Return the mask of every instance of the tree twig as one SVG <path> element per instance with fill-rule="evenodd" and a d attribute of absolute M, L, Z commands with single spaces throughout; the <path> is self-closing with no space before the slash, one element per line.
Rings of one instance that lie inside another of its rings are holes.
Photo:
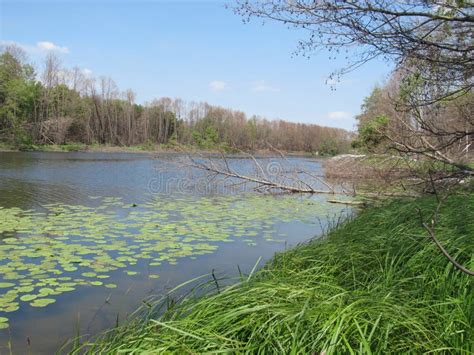
<path fill-rule="evenodd" d="M 428 232 L 432 240 L 445 257 L 459 270 L 471 276 L 474 276 L 474 271 L 472 271 L 462 265 L 453 258 L 446 250 L 437 239 L 433 228 L 428 225 L 427 223 L 423 222 L 422 224 L 423 226 Z"/>
<path fill-rule="evenodd" d="M 474 276 L 474 271 L 470 270 L 455 260 L 449 253 L 442 245 L 436 237 L 435 231 L 434 229 L 438 218 L 439 212 L 443 203 L 449 196 L 449 194 L 446 194 L 443 199 L 439 197 L 436 189 L 435 192 L 438 202 L 437 206 L 432 216 L 431 221 L 431 225 L 429 225 L 423 221 L 423 217 L 420 209 L 417 210 L 420 216 L 422 226 L 426 229 L 431 239 L 437 247 L 449 262 L 454 265 L 454 267 L 470 276 Z"/>

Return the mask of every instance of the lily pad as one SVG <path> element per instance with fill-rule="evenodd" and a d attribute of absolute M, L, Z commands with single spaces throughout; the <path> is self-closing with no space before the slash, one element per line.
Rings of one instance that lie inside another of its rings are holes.
<path fill-rule="evenodd" d="M 134 276 L 139 274 L 134 266 L 146 261 L 151 269 L 150 279 L 159 278 L 157 267 L 163 264 L 170 268 L 184 259 L 194 259 L 199 256 L 216 252 L 222 244 L 239 240 L 250 245 L 260 244 L 265 240 L 274 240 L 285 236 L 277 226 L 282 223 L 297 220 L 306 223 L 317 222 L 319 217 L 341 210 L 321 200 L 312 200 L 302 208 L 300 200 L 291 196 L 278 197 L 250 195 L 204 196 L 183 195 L 175 199 L 158 197 L 152 201 L 141 203 L 135 208 L 130 208 L 130 203 L 116 197 L 96 198 L 91 205 L 96 207 L 55 203 L 43 205 L 45 211 L 23 210 L 19 208 L 0 208 L 0 232 L 5 238 L 0 241 L 0 303 L 0 312 L 15 312 L 21 304 L 17 301 L 30 302 L 33 307 L 44 307 L 54 302 L 51 296 L 74 291 L 82 286 L 93 285 L 112 289 L 118 286 L 113 283 L 102 284 L 103 280 L 117 276 L 113 271 L 122 270 L 127 276 Z M 36 296 L 31 294 L 38 289 Z"/>
<path fill-rule="evenodd" d="M 4 282 L 0 282 L 0 288 L 10 288 L 15 286 L 15 284 L 14 283 Z"/>
<path fill-rule="evenodd" d="M 36 299 L 32 302 L 29 304 L 33 307 L 45 307 L 51 304 L 56 302 L 56 300 L 55 299 L 45 298 L 38 298 L 40 299 Z"/>
<path fill-rule="evenodd" d="M 31 294 L 27 294 L 20 297 L 20 299 L 21 301 L 28 302 L 33 300 L 37 298 L 39 296 Z"/>
<path fill-rule="evenodd" d="M 93 272 L 85 272 L 81 274 L 83 275 L 81 276 L 92 278 L 97 276 L 97 274 Z"/>

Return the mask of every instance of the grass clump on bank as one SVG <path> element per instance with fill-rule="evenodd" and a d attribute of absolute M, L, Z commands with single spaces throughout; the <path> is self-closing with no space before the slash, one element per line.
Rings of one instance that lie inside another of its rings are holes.
<path fill-rule="evenodd" d="M 93 353 L 142 352 L 160 353 L 164 352 L 191 353 L 215 352 L 260 353 L 332 353 L 443 352 L 470 353 L 474 351 L 474 278 L 455 270 L 436 248 L 421 225 L 417 209 L 421 209 L 426 216 L 437 206 L 436 198 L 428 196 L 413 201 L 399 200 L 363 211 L 354 219 L 331 231 L 326 237 L 277 255 L 266 267 L 247 280 L 202 297 L 189 296 L 163 314 L 158 315 L 152 311 L 102 335 L 92 343 L 79 345 L 72 351 Z M 474 269 L 474 193 L 449 197 L 442 207 L 436 232 L 439 239 L 458 261 L 470 268 Z"/>

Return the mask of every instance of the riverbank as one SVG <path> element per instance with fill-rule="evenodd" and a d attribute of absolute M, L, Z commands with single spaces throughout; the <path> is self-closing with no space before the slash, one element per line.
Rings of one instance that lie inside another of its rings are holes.
<path fill-rule="evenodd" d="M 121 146 L 105 144 L 87 144 L 79 143 L 57 144 L 32 145 L 24 148 L 19 148 L 12 145 L 0 142 L 0 152 L 20 152 L 24 151 L 29 152 L 87 152 L 110 153 L 170 153 L 195 152 L 206 154 L 221 154 L 223 149 L 216 147 L 215 149 L 205 149 L 190 145 L 149 144 L 144 144 L 128 146 Z M 318 154 L 316 152 L 294 151 L 289 152 L 285 151 L 280 153 L 270 149 L 261 149 L 250 153 L 256 156 L 280 155 L 283 154 L 287 156 L 326 158 L 330 155 Z M 248 156 L 247 152 L 243 153 L 236 150 L 225 149 L 226 153 L 232 155 L 239 154 Z"/>
<path fill-rule="evenodd" d="M 18 152 L 22 151 L 33 152 L 87 152 L 110 153 L 143 153 L 147 154 L 160 153 L 172 153 L 195 152 L 202 154 L 221 154 L 223 150 L 218 148 L 214 149 L 203 149 L 195 146 L 171 145 L 150 144 L 130 146 L 122 146 L 93 144 L 89 145 L 78 143 L 59 145 L 52 144 L 48 145 L 33 145 L 23 149 L 7 144 L 0 142 L 0 152 Z M 310 152 L 298 151 L 293 152 L 283 152 L 286 156 L 326 158 L 328 156 L 322 155 L 318 155 Z M 281 154 L 272 150 L 258 150 L 251 153 L 254 156 L 272 156 Z M 234 156 L 248 156 L 248 154 L 237 151 L 229 151 L 225 154 L 229 157 Z"/>
<path fill-rule="evenodd" d="M 166 147 L 158 145 L 148 145 L 126 146 L 103 145 L 95 144 L 88 145 L 80 143 L 74 143 L 59 145 L 54 144 L 46 145 L 33 145 L 26 147 L 20 148 L 4 143 L 0 143 L 0 152 L 17 152 L 21 151 L 38 152 L 101 152 L 122 153 L 126 152 L 139 153 L 149 153 L 166 151 L 168 152 L 177 150 L 170 147 Z"/>
<path fill-rule="evenodd" d="M 214 287 L 205 297 L 188 296 L 160 317 L 155 311 L 143 310 L 141 315 L 97 338 L 91 344 L 75 345 L 75 352 L 105 353 L 128 352 L 165 352 L 188 353 L 218 352 L 307 353 L 357 353 L 444 352 L 471 353 L 474 349 L 474 279 L 454 269 L 430 240 L 420 222 L 419 209 L 426 219 L 438 203 L 434 196 L 427 196 L 412 200 L 395 200 L 380 206 L 363 210 L 357 217 L 334 228 L 324 237 L 275 256 L 271 262 L 253 276 L 245 276 L 240 283 L 216 292 Z M 442 207 L 436 232 L 439 239 L 458 261 L 474 269 L 474 192 L 452 195 Z M 152 309 L 157 309 L 165 301 L 155 303 Z"/>

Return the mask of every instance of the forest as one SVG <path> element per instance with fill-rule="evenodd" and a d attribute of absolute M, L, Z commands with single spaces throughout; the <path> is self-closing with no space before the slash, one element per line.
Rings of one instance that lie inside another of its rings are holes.
<path fill-rule="evenodd" d="M 157 57 L 148 51 L 156 38 L 198 55 L 179 58 L 179 51 L 158 46 L 171 77 L 186 76 L 177 86 L 184 96 L 190 68 L 210 66 L 208 77 L 246 67 L 263 76 L 268 69 L 278 80 L 286 70 L 302 91 L 322 78 L 296 60 L 280 59 L 271 47 L 286 48 L 283 30 L 297 34 L 295 54 L 313 60 L 311 67 L 331 70 L 328 79 L 338 98 L 322 97 L 320 109 L 354 99 L 337 94 L 337 85 L 362 66 L 372 65 L 351 88 L 370 94 L 346 112 L 357 112 L 355 132 L 286 120 L 274 120 L 206 103 L 166 97 L 143 103 L 132 90 L 122 91 L 113 80 L 77 67 L 68 70 L 50 49 L 43 64 L 31 64 L 24 49 L 30 47 L 5 46 L 0 52 L 0 353 L 16 354 L 217 354 L 474 354 L 474 2 L 463 0 L 236 0 L 220 10 L 221 2 L 132 2 L 95 8 L 101 29 L 91 19 L 91 2 L 78 2 L 77 13 L 68 6 L 42 3 L 48 14 L 25 15 L 12 6 L 12 40 L 24 38 L 22 32 L 31 31 L 30 43 L 45 34 L 42 24 L 50 24 L 68 40 L 48 48 L 86 48 L 92 59 L 117 58 L 116 80 L 127 71 L 137 79 L 141 68 L 148 74 Z M 310 108 L 317 106 L 301 91 L 285 97 L 287 107 Z M 57 25 L 62 17 L 86 24 L 94 32 L 91 36 L 74 26 Z M 237 54 L 235 64 L 218 58 L 220 53 Z M 118 28 L 131 36 L 126 47 Z M 238 89 L 240 105 L 245 106 L 245 91 Z M 155 151 L 151 154 L 125 153 L 134 150 Z M 381 65 L 385 78 L 377 79 Z M 133 17 L 135 26 L 123 24 Z M 233 77 L 224 78 L 234 88 Z M 139 60 L 142 68 L 128 58 Z M 252 21 L 269 27 L 253 26 Z"/>
<path fill-rule="evenodd" d="M 313 124 L 296 123 L 283 120 L 270 120 L 255 116 L 249 117 L 243 112 L 203 103 L 187 102 L 181 99 L 160 98 L 144 104 L 137 104 L 135 93 L 130 89 L 122 93 L 112 79 L 104 77 L 93 78 L 79 68 L 65 69 L 56 55 L 50 53 L 45 60 L 43 72 L 39 77 L 20 48 L 6 46 L 0 56 L 0 140 L 22 150 L 31 150 L 36 145 L 62 144 L 75 143 L 126 146 L 145 145 L 151 149 L 156 145 L 171 147 L 178 144 L 205 149 L 219 148 L 228 151 L 255 151 L 273 147 L 285 151 L 314 153 L 318 155 L 333 155 L 347 151 L 350 147 L 352 134 L 344 129 L 325 127 Z"/>

